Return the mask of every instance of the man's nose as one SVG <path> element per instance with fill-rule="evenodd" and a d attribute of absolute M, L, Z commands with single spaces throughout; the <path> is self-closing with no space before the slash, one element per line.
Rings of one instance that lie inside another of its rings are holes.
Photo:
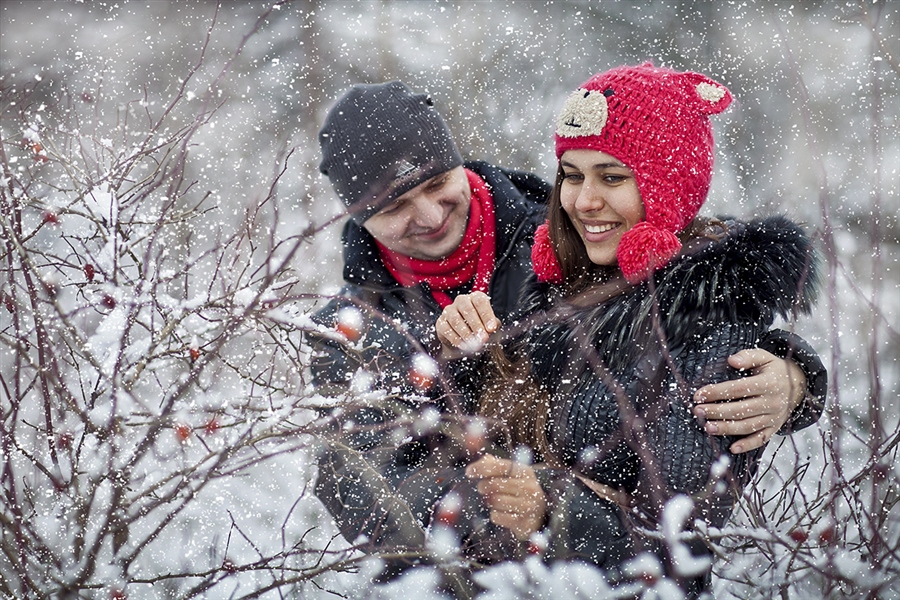
<path fill-rule="evenodd" d="M 429 229 L 435 229 L 439 227 L 443 221 L 443 208 L 439 199 L 423 194 L 413 199 L 412 203 L 415 210 L 414 221 L 418 226 Z"/>

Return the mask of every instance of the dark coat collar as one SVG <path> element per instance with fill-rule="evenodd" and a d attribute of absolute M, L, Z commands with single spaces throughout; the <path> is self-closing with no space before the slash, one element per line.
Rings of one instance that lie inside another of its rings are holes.
<path fill-rule="evenodd" d="M 564 300 L 559 301 L 560 293 L 552 286 L 532 282 L 522 305 L 532 311 L 532 322 L 551 322 L 533 330 L 531 336 L 537 347 L 546 348 L 551 339 L 571 338 L 577 331 L 588 336 L 602 356 L 612 364 L 624 366 L 633 358 L 627 356 L 653 328 L 655 314 L 671 348 L 676 346 L 703 327 L 726 323 L 753 323 L 769 328 L 777 315 L 789 320 L 797 313 L 808 313 L 816 296 L 819 280 L 819 260 L 810 240 L 796 224 L 780 215 L 746 223 L 729 221 L 727 234 L 717 241 L 702 243 L 678 256 L 648 282 L 637 285 L 601 303 L 576 306 Z"/>

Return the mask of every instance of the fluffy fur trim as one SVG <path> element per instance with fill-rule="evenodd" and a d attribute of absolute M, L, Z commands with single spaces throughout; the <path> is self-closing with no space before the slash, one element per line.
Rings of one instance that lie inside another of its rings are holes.
<path fill-rule="evenodd" d="M 819 261 L 810 240 L 797 225 L 783 217 L 777 216 L 745 223 L 729 221 L 727 234 L 717 241 L 692 245 L 655 274 L 650 281 L 634 286 L 602 303 L 582 308 L 569 307 L 556 314 L 563 319 L 559 325 L 540 327 L 532 333 L 552 345 L 570 337 L 576 328 L 584 327 L 609 366 L 624 366 L 632 357 L 627 356 L 652 332 L 653 313 L 657 313 L 669 347 L 673 347 L 705 327 L 728 322 L 756 324 L 768 328 L 777 316 L 789 319 L 797 313 L 808 313 L 815 299 L 819 281 Z M 546 284 L 534 288 L 526 303 L 551 308 L 545 299 L 549 294 Z"/>

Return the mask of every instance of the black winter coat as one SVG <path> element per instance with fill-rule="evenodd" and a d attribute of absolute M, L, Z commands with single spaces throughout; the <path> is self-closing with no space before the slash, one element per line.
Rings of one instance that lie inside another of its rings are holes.
<path fill-rule="evenodd" d="M 442 311 L 425 285 L 403 288 L 388 272 L 379 257 L 374 241 L 364 229 L 350 221 L 342 233 L 345 251 L 344 286 L 339 295 L 312 318 L 325 328 L 333 328 L 340 308 L 353 305 L 363 312 L 365 321 L 361 339 L 350 347 L 327 335 L 310 335 L 314 352 L 311 368 L 315 385 L 322 394 L 339 396 L 360 370 L 370 375 L 372 388 L 389 394 L 370 405 L 359 403 L 359 393 L 333 415 L 334 434 L 332 443 L 325 444 L 320 455 L 316 494 L 331 513 L 345 538 L 351 542 L 365 535 L 371 548 L 422 547 L 423 529 L 429 525 L 436 502 L 453 486 L 470 506 L 464 508 L 469 518 L 459 529 L 463 538 L 471 538 L 475 521 L 483 525 L 477 546 L 469 555 L 509 554 L 508 550 L 486 550 L 482 546 L 510 537 L 507 533 L 491 526 L 474 490 L 469 487 L 461 471 L 471 458 L 457 442 L 463 433 L 440 426 L 424 430 L 414 424 L 429 405 L 444 413 L 470 411 L 464 392 L 453 395 L 459 401 L 450 401 L 449 392 L 467 384 L 474 366 L 460 363 L 454 366 L 457 381 L 444 382 L 425 392 L 412 386 L 408 375 L 414 355 L 425 352 L 435 355 L 438 346 L 433 325 Z M 543 221 L 549 185 L 535 175 L 503 169 L 480 161 L 464 165 L 484 179 L 491 191 L 495 209 L 497 243 L 495 269 L 489 292 L 498 317 L 503 320 L 515 309 L 521 288 L 531 271 L 530 250 L 536 226 Z M 472 290 L 465 287 L 449 292 L 452 297 Z M 389 565 L 385 577 L 406 565 Z"/>
<path fill-rule="evenodd" d="M 555 501 L 554 519 L 557 525 L 553 552 L 558 556 L 573 556 L 596 563 L 616 580 L 621 564 L 643 548 L 652 550 L 671 565 L 674 558 L 666 546 L 635 533 L 634 523 L 656 530 L 664 503 L 679 493 L 694 498 L 694 516 L 717 528 L 723 525 L 743 487 L 754 474 L 759 451 L 733 456 L 728 449 L 733 439 L 708 436 L 691 413 L 692 395 L 701 386 L 741 376 L 725 362 L 730 354 L 760 344 L 777 315 L 789 320 L 797 314 L 809 312 L 817 286 L 817 262 L 810 241 L 797 226 L 780 216 L 743 224 L 729 221 L 727 235 L 718 241 L 696 241 L 648 282 L 632 287 L 597 304 L 560 302 L 556 287 L 532 282 L 524 306 L 538 325 L 526 333 L 525 346 L 534 379 L 552 394 L 547 435 L 550 453 L 571 470 L 631 495 L 635 510 L 628 512 L 597 495 L 569 475 L 566 487 L 548 477 L 547 487 Z M 693 595 L 705 585 L 706 572 L 684 582 Z M 694 553 L 709 554 L 702 542 L 690 545 Z M 722 471 L 722 486 L 715 487 L 714 470 Z M 822 411 L 820 406 L 806 409 L 814 418 Z M 820 368 L 816 386 L 823 386 L 824 369 Z"/>

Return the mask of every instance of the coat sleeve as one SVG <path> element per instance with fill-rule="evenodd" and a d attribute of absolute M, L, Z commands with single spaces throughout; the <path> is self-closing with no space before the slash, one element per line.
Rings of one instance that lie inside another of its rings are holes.
<path fill-rule="evenodd" d="M 373 379 L 372 384 L 380 389 L 410 391 L 407 374 L 410 354 L 410 345 L 394 323 L 383 317 L 371 314 L 372 308 L 364 310 L 347 298 L 339 297 L 334 299 L 311 317 L 317 328 L 307 332 L 306 339 L 311 348 L 310 371 L 315 389 L 323 395 L 334 395 L 346 390 L 355 376 L 363 370 Z M 340 339 L 337 329 L 343 310 L 354 311 L 359 319 L 358 330 L 349 332 L 355 339 Z M 355 294 L 346 288 L 342 293 L 352 298 Z"/>
<path fill-rule="evenodd" d="M 416 435 L 415 428 L 391 424 L 388 411 L 375 412 L 370 409 L 367 416 L 371 433 L 368 437 L 342 435 L 324 441 L 319 457 L 315 493 L 332 516 L 345 539 L 371 553 L 393 553 L 399 550 L 410 553 L 407 559 L 390 561 L 389 568 L 396 571 L 429 559 L 425 547 L 426 531 L 437 524 L 453 530 L 464 556 L 484 564 L 511 557 L 518 552 L 519 544 L 508 531 L 491 524 L 488 512 L 472 482 L 464 475 L 464 467 L 473 459 L 461 431 L 454 422 L 442 423 L 427 433 Z M 452 492 L 452 506 L 444 506 Z M 397 446 L 396 441 L 405 437 L 406 441 Z"/>
<path fill-rule="evenodd" d="M 667 355 L 648 360 L 638 366 L 635 379 L 626 385 L 638 417 L 630 424 L 620 415 L 618 427 L 622 441 L 617 449 L 609 453 L 608 463 L 620 469 L 629 462 L 627 457 L 612 461 L 617 451 L 623 456 L 630 451 L 638 471 L 632 494 L 632 507 L 629 511 L 571 483 L 567 495 L 546 487 L 554 515 L 561 515 L 565 526 L 553 532 L 556 553 L 589 560 L 604 569 L 611 579 L 619 579 L 621 563 L 642 550 L 650 550 L 671 567 L 671 557 L 665 544 L 640 531 L 658 529 L 663 508 L 668 500 L 679 494 L 689 495 L 694 501 L 694 517 L 719 528 L 727 520 L 743 487 L 754 474 L 759 451 L 732 456 L 728 449 L 733 440 L 707 435 L 691 412 L 693 392 L 701 386 L 739 377 L 741 373 L 727 365 L 727 357 L 741 349 L 754 346 L 762 332 L 757 325 L 720 324 L 709 328 Z M 598 378 L 592 384 L 594 397 L 613 395 Z M 708 555 L 709 551 L 703 543 L 688 544 L 693 555 Z M 703 586 L 704 574 L 689 582 L 689 587 Z M 594 470 L 594 475 L 602 477 L 603 471 Z M 677 367 L 674 374 L 669 365 Z"/>
<path fill-rule="evenodd" d="M 677 369 L 667 377 L 661 406 L 651 407 L 645 412 L 647 451 L 652 464 L 642 461 L 639 489 L 636 496 L 654 517 L 664 502 L 676 494 L 690 495 L 696 503 L 695 516 L 716 527 L 721 527 L 730 515 L 733 505 L 744 487 L 754 474 L 760 450 L 734 455 L 728 449 L 737 438 L 729 436 L 712 436 L 706 433 L 692 411 L 692 395 L 699 387 L 740 377 L 741 373 L 728 365 L 727 358 L 739 350 L 755 346 L 762 332 L 756 324 L 716 324 L 688 340 L 682 347 L 673 350 L 671 358 Z"/>

